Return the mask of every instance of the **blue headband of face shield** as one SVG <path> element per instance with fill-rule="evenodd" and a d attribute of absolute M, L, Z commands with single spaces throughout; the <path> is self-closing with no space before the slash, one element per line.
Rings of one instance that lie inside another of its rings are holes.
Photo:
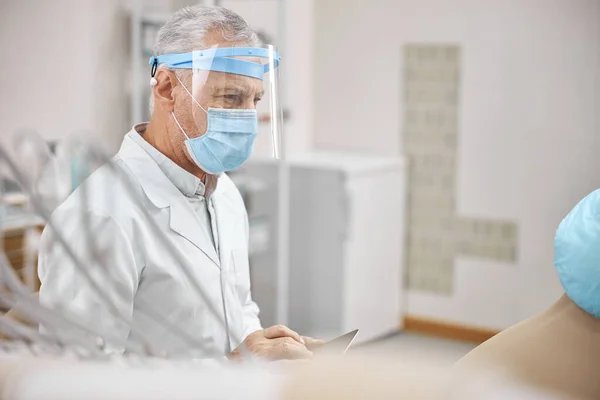
<path fill-rule="evenodd" d="M 265 48 L 243 47 L 232 47 L 228 48 L 221 48 L 209 49 L 179 54 L 168 54 L 150 57 L 149 63 L 152 67 L 152 76 L 154 76 L 157 66 L 164 63 L 168 68 L 177 69 L 194 69 L 228 73 L 246 76 L 262 80 L 264 74 L 270 71 L 270 65 L 252 62 L 230 57 L 256 57 L 274 60 L 274 67 L 278 68 L 280 57 L 278 53 L 270 49 Z"/>

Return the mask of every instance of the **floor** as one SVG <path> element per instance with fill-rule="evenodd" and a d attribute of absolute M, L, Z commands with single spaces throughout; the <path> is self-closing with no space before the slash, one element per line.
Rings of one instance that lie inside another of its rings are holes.
<path fill-rule="evenodd" d="M 431 363 L 439 366 L 450 365 L 457 361 L 471 350 L 476 347 L 476 344 L 437 338 L 411 333 L 400 333 L 369 343 L 357 346 L 353 351 L 374 354 L 384 353 L 388 355 L 392 354 L 401 356 L 406 359 L 417 359 L 422 362 Z"/>

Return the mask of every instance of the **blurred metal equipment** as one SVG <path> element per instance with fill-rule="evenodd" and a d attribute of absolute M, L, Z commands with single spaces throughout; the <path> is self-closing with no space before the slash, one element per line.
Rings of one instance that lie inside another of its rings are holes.
<path fill-rule="evenodd" d="M 110 285 L 114 278 L 107 273 L 98 282 L 98 271 L 92 272 L 98 265 L 105 271 L 104 259 L 95 232 L 81 232 L 88 240 L 91 258 L 82 259 L 80 252 L 75 250 L 64 238 L 62 228 L 55 226 L 50 217 L 53 207 L 48 205 L 45 197 L 38 194 L 37 183 L 30 168 L 25 168 L 19 164 L 6 148 L 0 146 L 0 161 L 28 198 L 28 209 L 22 213 L 33 216 L 36 227 L 42 222 L 52 229 L 57 245 L 62 246 L 84 280 L 88 282 L 97 296 L 103 300 L 115 318 L 126 324 L 133 332 L 138 330 L 130 322 L 129 318 L 121 313 L 113 304 Z M 47 310 L 30 297 L 31 289 L 27 289 L 20 283 L 19 278 L 11 269 L 9 260 L 0 260 L 0 266 L 2 290 L 0 296 L 2 303 L 22 313 L 36 324 L 33 331 L 28 327 L 16 328 L 22 323 L 6 318 L 0 328 L 0 332 L 11 337 L 21 337 L 29 343 L 40 342 L 70 346 L 76 342 L 72 339 L 81 331 L 81 327 L 65 314 L 67 309 Z M 66 147 L 80 155 L 84 154 L 87 167 L 103 165 L 110 170 L 116 182 L 128 179 L 119 168 L 113 165 L 108 157 L 94 148 L 76 142 Z M 181 337 L 192 348 L 202 349 L 204 344 L 171 324 L 151 307 L 146 307 L 144 314 L 151 319 L 161 323 L 166 329 Z M 157 343 L 143 332 L 137 332 L 144 341 L 144 347 L 140 348 L 117 340 L 117 348 L 121 348 L 136 354 L 145 354 L 166 356 Z M 195 280 L 190 278 L 179 253 L 167 240 L 163 240 L 166 252 L 173 254 L 184 274 L 190 281 L 198 296 L 204 298 L 205 294 L 197 284 Z M 37 160 L 43 158 L 39 155 L 46 152 L 47 143 L 34 134 L 28 136 L 24 148 L 34 149 L 32 159 Z M 102 354 L 105 343 L 115 343 L 111 335 L 104 332 L 97 334 L 94 340 L 97 344 L 88 349 L 91 353 Z M 148 217 L 146 209 L 142 208 L 150 222 L 151 233 L 160 238 L 165 234 L 157 227 L 153 219 Z M 12 222 L 4 217 L 0 222 L 0 232 L 6 232 L 5 221 Z M 133 189 L 129 194 L 134 201 L 140 201 L 139 196 Z M 44 326 L 43 332 L 36 335 L 38 322 Z M 0 203 L 3 211 L 2 215 L 6 216 L 8 207 Z M 85 190 L 80 199 L 85 204 L 87 200 Z M 239 336 L 239 332 L 229 332 L 230 335 Z M 9 327 L 11 323 L 16 324 L 14 329 Z M 209 305 L 208 312 L 215 312 Z M 222 319 L 223 330 L 227 328 Z M 72 179 L 69 175 L 61 179 Z M 4 253 L 0 250 L 0 256 L 4 258 Z M 124 186 L 130 188 L 126 180 Z M 78 338 L 77 342 L 86 341 Z M 54 310 L 59 314 L 53 316 Z"/>
<path fill-rule="evenodd" d="M 255 299 L 261 309 L 261 317 L 265 324 L 278 321 L 278 305 L 287 304 L 287 322 L 291 328 L 318 337 L 334 337 L 356 328 L 362 329 L 359 341 L 367 341 L 399 330 L 402 304 L 404 223 L 404 164 L 401 159 L 360 156 L 349 154 L 316 152 L 284 162 L 252 160 L 232 176 L 243 193 L 250 220 L 250 246 L 251 280 Z M 281 204 L 281 188 L 289 184 L 289 204 Z M 282 181 L 280 171 L 283 167 L 289 169 L 289 182 Z M 282 270 L 287 281 L 284 285 L 280 284 Z M 281 250 L 290 252 L 285 258 L 280 256 Z M 286 243 L 281 243 L 280 238 L 287 236 Z M 289 219 L 282 226 L 280 218 Z M 290 207 L 286 213 L 281 210 Z"/>
<path fill-rule="evenodd" d="M 159 360 L 151 362 L 78 362 L 72 359 L 48 360 L 40 362 L 30 354 L 6 359 L 0 352 L 3 363 L 1 373 L 0 390 L 4 400 L 31 400 L 48 399 L 77 400 L 134 399 L 157 400 L 166 398 L 179 400 L 194 399 L 296 400 L 397 399 L 442 400 L 452 399 L 471 400 L 498 400 L 503 399 L 538 400 L 565 399 L 559 393 L 526 386 L 509 376 L 487 374 L 482 371 L 458 374 L 436 365 L 426 366 L 418 363 L 414 356 L 397 360 L 387 357 L 348 357 L 322 360 L 301 364 L 279 363 L 268 365 L 218 366 L 196 365 L 188 363 L 169 363 Z"/>

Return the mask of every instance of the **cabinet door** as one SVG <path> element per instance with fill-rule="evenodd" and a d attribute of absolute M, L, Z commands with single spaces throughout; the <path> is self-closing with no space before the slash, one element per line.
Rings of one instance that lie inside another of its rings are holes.
<path fill-rule="evenodd" d="M 390 333 L 399 329 L 401 318 L 402 271 L 404 238 L 404 177 L 401 169 L 389 169 L 356 176 L 349 180 L 347 186 L 350 209 L 348 240 L 346 244 L 346 277 L 344 291 L 344 330 L 361 329 L 357 341 L 367 341 Z"/>
<path fill-rule="evenodd" d="M 291 212 L 290 221 L 289 322 L 291 328 L 303 333 L 320 336 L 334 335 L 341 332 L 342 310 L 342 290 L 344 278 L 343 261 L 343 250 L 346 237 L 347 214 L 344 175 L 339 171 L 296 166 L 291 169 L 290 178 L 290 208 Z"/>

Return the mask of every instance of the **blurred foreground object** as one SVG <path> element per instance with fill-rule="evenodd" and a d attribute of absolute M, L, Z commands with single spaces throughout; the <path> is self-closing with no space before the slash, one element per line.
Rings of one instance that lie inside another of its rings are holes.
<path fill-rule="evenodd" d="M 491 368 L 507 372 L 520 381 L 536 387 L 553 390 L 563 398 L 574 399 L 600 399 L 600 301 L 600 191 L 597 190 L 581 201 L 560 224 L 555 237 L 555 265 L 566 293 L 550 309 L 499 334 L 474 350 L 457 363 L 456 367 L 461 370 L 479 370 L 483 368 Z"/>
<path fill-rule="evenodd" d="M 10 318 L 15 321 L 24 325 L 29 326 L 35 329 L 38 329 L 38 325 L 36 321 L 19 311 L 19 309 L 11 309 L 4 315 Z M 31 295 L 31 300 L 38 301 L 38 292 Z M 0 331 L 0 340 L 5 338 Z"/>
<path fill-rule="evenodd" d="M 481 373 L 451 373 L 436 366 L 426 366 L 413 359 L 405 359 L 400 362 L 388 359 L 359 357 L 335 358 L 314 362 L 262 364 L 226 366 L 168 362 L 156 359 L 114 359 L 110 361 L 77 361 L 70 359 L 43 359 L 25 356 L 19 358 L 0 356 L 0 393 L 3 400 L 59 399 L 63 400 L 80 399 L 92 400 L 117 399 L 240 399 L 282 400 L 311 399 L 317 400 L 356 399 L 462 399 L 521 399 L 559 399 L 549 393 L 536 392 L 504 377 L 489 377 Z"/>

